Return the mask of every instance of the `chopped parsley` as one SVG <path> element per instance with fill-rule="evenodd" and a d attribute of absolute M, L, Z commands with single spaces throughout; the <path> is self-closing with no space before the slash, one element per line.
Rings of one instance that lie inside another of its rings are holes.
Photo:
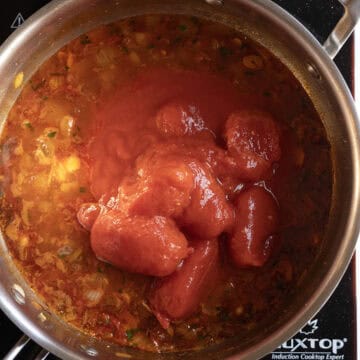
<path fill-rule="evenodd" d="M 34 128 L 32 124 L 28 121 L 26 121 L 25 123 L 24 121 L 24 126 L 31 130 L 32 132 L 34 129 Z"/>
<path fill-rule="evenodd" d="M 47 137 L 52 138 L 54 138 L 56 136 L 57 132 L 58 131 L 51 131 L 53 132 L 49 132 L 47 135 Z"/>
<path fill-rule="evenodd" d="M 129 50 L 126 46 L 122 46 L 121 49 L 125 54 L 129 54 Z"/>
<path fill-rule="evenodd" d="M 179 30 L 183 32 L 187 30 L 187 26 L 183 24 L 181 24 L 178 26 Z"/>
<path fill-rule="evenodd" d="M 128 341 L 131 341 L 136 333 L 136 332 L 140 331 L 137 329 L 129 329 L 125 331 L 125 335 L 126 335 Z"/>
<path fill-rule="evenodd" d="M 86 187 L 81 187 L 83 186 L 79 187 L 79 192 L 81 193 L 85 193 L 87 191 Z"/>

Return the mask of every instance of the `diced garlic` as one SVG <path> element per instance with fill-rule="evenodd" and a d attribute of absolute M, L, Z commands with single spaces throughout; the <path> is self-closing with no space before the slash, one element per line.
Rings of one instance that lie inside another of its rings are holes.
<path fill-rule="evenodd" d="M 244 310 L 244 307 L 241 305 L 237 307 L 235 311 L 236 315 L 239 316 L 242 314 L 243 314 Z"/>
<path fill-rule="evenodd" d="M 109 66 L 114 63 L 115 58 L 116 54 L 115 53 L 114 48 L 110 47 L 104 47 L 100 49 L 95 56 L 97 65 L 98 65 L 101 67 L 105 67 Z"/>
<path fill-rule="evenodd" d="M 146 46 L 150 43 L 149 42 L 148 34 L 142 32 L 138 32 L 134 33 L 135 42 L 140 46 Z"/>
<path fill-rule="evenodd" d="M 66 64 L 67 67 L 70 68 L 71 68 L 72 64 L 73 66 L 74 61 L 74 57 L 73 53 L 70 52 L 67 57 Z"/>
<path fill-rule="evenodd" d="M 52 161 L 53 161 L 51 157 L 46 156 L 43 151 L 39 148 L 37 149 L 36 149 L 34 154 L 35 158 L 41 166 L 42 165 L 51 165 Z"/>
<path fill-rule="evenodd" d="M 48 82 L 48 84 L 51 90 L 54 91 L 60 88 L 65 82 L 64 76 L 58 75 L 53 75 L 55 76 L 51 76 Z"/>
<path fill-rule="evenodd" d="M 77 182 L 68 182 L 66 183 L 62 183 L 60 186 L 60 190 L 63 192 L 73 192 L 78 190 L 79 186 Z"/>
<path fill-rule="evenodd" d="M 60 131 L 63 136 L 71 137 L 75 124 L 75 121 L 73 117 L 69 115 L 65 115 L 60 121 Z"/>
<path fill-rule="evenodd" d="M 11 223 L 7 226 L 5 230 L 5 234 L 12 240 L 15 241 L 19 238 L 19 233 L 20 219 L 18 215 L 15 215 L 15 217 Z"/>
<path fill-rule="evenodd" d="M 67 176 L 67 172 L 65 166 L 61 163 L 57 163 L 56 165 L 55 163 L 54 169 L 55 177 L 57 181 L 62 182 L 66 180 Z"/>
<path fill-rule="evenodd" d="M 27 255 L 27 251 L 26 250 L 29 243 L 29 238 L 27 236 L 23 235 L 20 237 L 19 244 L 19 255 L 21 260 L 26 260 Z"/>
<path fill-rule="evenodd" d="M 24 150 L 22 145 L 22 141 L 21 140 L 14 150 L 14 154 L 18 156 L 20 156 L 24 154 Z"/>
<path fill-rule="evenodd" d="M 263 60 L 260 56 L 256 55 L 246 55 L 242 60 L 244 66 L 249 69 L 254 70 L 260 70 L 263 68 L 264 64 Z"/>
<path fill-rule="evenodd" d="M 239 38 L 234 38 L 232 41 L 235 45 L 241 47 L 242 45 L 242 40 Z"/>
<path fill-rule="evenodd" d="M 131 51 L 129 55 L 129 57 L 132 63 L 136 65 L 140 65 L 141 64 L 141 60 L 139 56 L 136 52 L 132 51 Z"/>
<path fill-rule="evenodd" d="M 34 202 L 32 201 L 27 201 L 23 199 L 22 202 L 21 218 L 25 225 L 29 226 L 30 224 L 29 214 L 29 210 L 34 206 Z"/>
<path fill-rule="evenodd" d="M 64 165 L 67 171 L 71 173 L 72 173 L 80 169 L 80 165 L 81 165 L 80 159 L 76 156 L 72 155 L 64 160 Z"/>

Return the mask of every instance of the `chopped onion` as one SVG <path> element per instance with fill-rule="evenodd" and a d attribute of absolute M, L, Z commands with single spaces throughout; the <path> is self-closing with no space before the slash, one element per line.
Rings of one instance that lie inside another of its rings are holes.
<path fill-rule="evenodd" d="M 58 249 L 57 253 L 59 257 L 62 257 L 70 255 L 73 251 L 73 250 L 70 246 L 66 245 Z"/>
<path fill-rule="evenodd" d="M 86 299 L 93 305 L 95 305 L 99 303 L 101 299 L 104 294 L 104 290 L 100 289 L 94 289 L 87 291 L 85 294 Z"/>

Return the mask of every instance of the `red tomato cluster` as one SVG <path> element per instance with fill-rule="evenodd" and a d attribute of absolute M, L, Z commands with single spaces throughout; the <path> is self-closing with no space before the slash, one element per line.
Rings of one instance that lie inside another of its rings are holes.
<path fill-rule="evenodd" d="M 236 267 L 261 266 L 268 260 L 276 243 L 276 234 L 278 223 L 278 205 L 273 195 L 264 188 L 254 183 L 270 175 L 273 162 L 280 160 L 279 130 L 271 115 L 257 110 L 243 110 L 232 113 L 227 119 L 223 135 L 225 146 L 218 146 L 212 133 L 208 130 L 198 109 L 194 105 L 176 101 L 163 106 L 154 118 L 156 129 L 162 140 L 153 144 L 137 157 L 132 174 L 124 177 L 119 185 L 117 193 L 104 194 L 98 203 L 84 204 L 78 212 L 79 223 L 91 232 L 91 246 L 97 257 L 124 270 L 157 277 L 149 293 L 149 304 L 160 322 L 165 329 L 171 320 L 182 319 L 192 314 L 211 289 L 211 281 L 219 266 L 219 235 L 227 234 L 226 245 L 228 256 Z M 245 185 L 241 191 L 235 191 L 234 185 L 240 182 Z"/>

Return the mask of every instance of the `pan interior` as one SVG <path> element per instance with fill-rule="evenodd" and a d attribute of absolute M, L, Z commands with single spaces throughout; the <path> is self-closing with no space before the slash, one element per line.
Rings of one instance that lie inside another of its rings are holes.
<path fill-rule="evenodd" d="M 305 33 L 297 32 L 295 23 L 284 18 L 284 13 L 272 5 L 265 5 L 260 1 L 226 1 L 224 6 L 210 5 L 206 1 L 152 0 L 145 1 L 135 0 L 82 0 L 78 1 L 54 1 L 33 17 L 31 22 L 6 42 L 0 50 L 0 76 L 2 80 L 2 89 L 0 93 L 0 117 L 2 126 L 20 90 L 13 89 L 13 79 L 18 72 L 24 72 L 26 82 L 40 65 L 66 43 L 83 33 L 99 25 L 126 17 L 148 13 L 169 13 L 188 14 L 223 23 L 238 30 L 266 47 L 288 67 L 306 90 L 322 120 L 332 149 L 334 180 L 331 214 L 323 249 L 315 264 L 308 272 L 288 306 L 281 315 L 270 323 L 264 324 L 262 333 L 255 333 L 239 346 L 239 341 L 235 338 L 228 342 L 212 348 L 190 353 L 154 355 L 121 348 L 88 337 L 75 330 L 47 311 L 46 305 L 40 302 L 21 278 L 7 252 L 5 242 L 1 237 L 0 279 L 2 308 L 13 321 L 42 345 L 62 358 L 87 357 L 92 356 L 110 360 L 115 352 L 121 359 L 125 353 L 137 359 L 173 359 L 177 358 L 196 359 L 216 359 L 238 354 L 242 359 L 260 357 L 270 351 L 297 331 L 323 303 L 337 284 L 352 254 L 358 226 L 355 221 L 358 201 L 358 190 L 356 186 L 358 151 L 358 134 L 352 109 L 343 83 L 333 65 L 316 50 L 317 44 Z"/>

